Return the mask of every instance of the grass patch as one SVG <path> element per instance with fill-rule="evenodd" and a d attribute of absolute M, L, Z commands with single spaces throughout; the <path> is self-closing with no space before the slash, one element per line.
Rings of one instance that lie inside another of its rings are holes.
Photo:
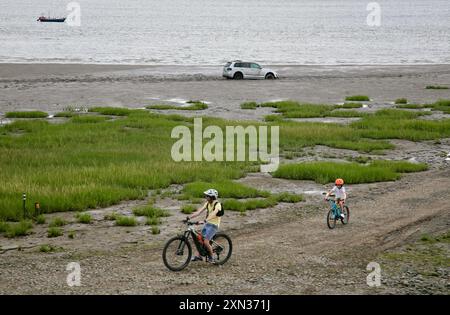
<path fill-rule="evenodd" d="M 207 104 L 200 101 L 189 101 L 186 103 L 191 105 L 186 106 L 166 105 L 154 105 L 146 106 L 147 109 L 164 110 L 204 110 L 208 108 Z"/>
<path fill-rule="evenodd" d="M 155 217 L 166 217 L 170 216 L 169 212 L 165 210 L 157 208 L 152 205 L 146 205 L 144 206 L 140 206 L 133 209 L 133 214 L 137 216 Z"/>
<path fill-rule="evenodd" d="M 17 223 L 11 223 L 3 227 L 3 229 L 7 228 L 4 232 L 6 237 L 8 238 L 12 238 L 29 235 L 33 226 L 32 222 L 27 220 L 24 220 Z"/>
<path fill-rule="evenodd" d="M 186 204 L 187 205 L 183 205 L 181 209 L 181 212 L 185 214 L 190 214 L 196 211 L 197 209 L 198 208 L 194 205 Z"/>
<path fill-rule="evenodd" d="M 57 251 L 57 247 L 54 246 L 49 244 L 44 244 L 39 247 L 39 251 L 44 253 L 48 253 Z"/>
<path fill-rule="evenodd" d="M 150 225 L 152 226 L 161 224 L 161 219 L 158 217 L 148 217 L 146 221 L 146 225 Z"/>
<path fill-rule="evenodd" d="M 115 213 L 107 214 L 104 216 L 104 220 L 111 221 L 115 221 L 117 216 L 118 216 L 118 214 L 114 212 Z"/>
<path fill-rule="evenodd" d="M 245 102 L 240 105 L 241 109 L 257 109 L 255 108 L 259 107 L 258 103 L 254 102 Z"/>
<path fill-rule="evenodd" d="M 260 208 L 262 209 L 272 207 L 277 204 L 277 200 L 272 197 L 267 198 L 255 199 L 249 199 L 241 201 L 234 199 L 226 199 L 222 201 L 223 206 L 225 210 L 244 212 L 248 210 L 252 210 Z"/>
<path fill-rule="evenodd" d="M 412 109 L 423 109 L 424 107 L 424 105 L 418 104 L 414 104 L 398 103 L 398 105 L 394 107 L 397 107 L 395 108 Z"/>
<path fill-rule="evenodd" d="M 70 231 L 68 234 L 68 238 L 70 239 L 74 239 L 76 235 L 75 231 Z"/>
<path fill-rule="evenodd" d="M 116 216 L 115 221 L 116 225 L 119 226 L 136 226 L 138 223 L 135 217 L 121 216 Z"/>
<path fill-rule="evenodd" d="M 71 122 L 75 124 L 90 124 L 101 123 L 105 122 L 110 119 L 107 117 L 102 116 L 84 115 L 76 115 L 71 118 Z"/>
<path fill-rule="evenodd" d="M 154 227 L 153 225 L 151 230 L 153 235 L 155 235 L 160 234 L 160 230 L 159 227 L 155 226 Z"/>
<path fill-rule="evenodd" d="M 425 171 L 428 167 L 424 164 L 417 164 L 401 161 L 383 161 L 379 160 L 373 162 L 367 166 L 356 163 L 315 162 L 302 163 L 298 164 L 289 164 L 281 165 L 276 172 L 272 173 L 274 177 L 289 179 L 304 180 L 312 180 L 318 183 L 325 184 L 332 182 L 337 178 L 343 178 L 347 184 L 372 183 L 372 182 L 393 181 L 400 178 L 400 173 Z"/>
<path fill-rule="evenodd" d="M 46 223 L 46 219 L 45 215 L 41 214 L 37 216 L 36 219 L 36 224 L 44 224 Z"/>
<path fill-rule="evenodd" d="M 266 197 L 271 196 L 269 192 L 259 190 L 236 182 L 230 181 L 220 181 L 216 182 L 196 182 L 190 183 L 185 185 L 182 192 L 188 196 L 197 197 L 204 197 L 203 192 L 211 188 L 218 190 L 220 198 L 238 198 L 236 199 L 245 198 Z"/>
<path fill-rule="evenodd" d="M 277 202 L 296 203 L 304 200 L 303 196 L 296 194 L 289 193 L 285 192 L 277 194 L 274 197 Z"/>
<path fill-rule="evenodd" d="M 0 222 L 0 234 L 6 232 L 9 227 L 9 224 L 5 222 L 1 221 Z"/>
<path fill-rule="evenodd" d="M 90 213 L 78 213 L 75 215 L 75 219 L 76 217 L 78 223 L 87 224 L 93 223 L 92 222 L 92 217 Z"/>
<path fill-rule="evenodd" d="M 59 112 L 54 115 L 54 117 L 70 118 L 75 116 L 79 115 L 78 113 L 70 111 L 65 111 L 63 112 Z"/>
<path fill-rule="evenodd" d="M 370 98 L 368 96 L 362 95 L 355 95 L 353 96 L 348 96 L 344 99 L 347 101 L 357 101 L 355 102 L 362 101 L 370 101 Z"/>
<path fill-rule="evenodd" d="M 425 87 L 427 88 L 425 89 L 449 89 L 449 87 L 445 86 L 433 85 L 429 85 Z"/>
<path fill-rule="evenodd" d="M 93 108 L 89 108 L 89 112 L 94 112 L 98 113 L 102 115 L 121 116 L 128 116 L 133 110 L 128 108 L 108 107 L 91 107 Z"/>
<path fill-rule="evenodd" d="M 407 104 L 408 102 L 406 98 L 400 98 L 395 100 L 395 104 Z"/>
<path fill-rule="evenodd" d="M 44 118 L 48 117 L 48 113 L 40 111 L 15 111 L 11 112 L 7 112 L 5 115 L 6 118 Z"/>
<path fill-rule="evenodd" d="M 348 103 L 345 103 L 341 105 L 337 105 L 334 107 L 339 108 L 349 109 L 356 108 L 362 108 L 363 106 L 363 104 L 359 103 L 352 102 Z"/>
<path fill-rule="evenodd" d="M 450 119 L 434 121 L 416 119 L 417 117 L 430 114 L 430 112 L 415 112 L 398 109 L 387 109 L 376 112 L 373 116 L 364 117 L 359 121 L 351 123 L 350 127 L 358 131 L 361 137 L 376 139 L 402 139 L 414 141 L 429 140 L 444 138 L 450 136 Z"/>
<path fill-rule="evenodd" d="M 49 227 L 59 227 L 63 226 L 67 224 L 67 223 L 68 222 L 63 219 L 59 217 L 54 218 L 51 222 L 50 221 Z"/>
<path fill-rule="evenodd" d="M 47 232 L 47 237 L 50 238 L 58 237 L 63 235 L 63 230 L 61 228 L 57 227 L 50 227 Z"/>

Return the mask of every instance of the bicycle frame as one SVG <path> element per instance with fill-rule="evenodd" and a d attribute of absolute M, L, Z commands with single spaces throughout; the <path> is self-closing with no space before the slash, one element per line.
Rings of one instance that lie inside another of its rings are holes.
<path fill-rule="evenodd" d="M 341 214 L 341 209 L 339 205 L 333 200 L 329 200 L 330 206 L 334 216 L 335 216 L 335 218 L 339 217 Z"/>
<path fill-rule="evenodd" d="M 202 256 L 207 256 L 209 255 L 203 243 L 202 243 L 198 240 L 198 236 L 202 234 L 196 230 L 191 224 L 183 234 L 183 238 L 187 241 L 188 241 L 190 236 L 192 239 L 197 249 Z M 178 248 L 178 251 L 182 251 L 184 248 Z M 184 243 L 180 243 L 180 246 L 184 247 Z M 202 238 L 203 240 L 203 236 L 201 236 Z"/>

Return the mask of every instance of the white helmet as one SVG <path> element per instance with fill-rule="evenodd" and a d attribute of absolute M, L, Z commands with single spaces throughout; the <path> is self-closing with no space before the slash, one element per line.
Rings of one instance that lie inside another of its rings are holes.
<path fill-rule="evenodd" d="M 208 189 L 208 190 L 204 192 L 204 195 L 211 197 L 213 197 L 215 199 L 219 198 L 218 197 L 218 191 L 214 189 Z"/>

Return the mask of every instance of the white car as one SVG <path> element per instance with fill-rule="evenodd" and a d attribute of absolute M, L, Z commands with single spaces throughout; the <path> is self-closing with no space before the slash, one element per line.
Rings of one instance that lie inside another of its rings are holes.
<path fill-rule="evenodd" d="M 230 79 L 234 79 L 238 80 L 245 79 L 278 79 L 278 74 L 274 71 L 270 69 L 261 67 L 259 64 L 251 62 L 243 62 L 239 60 L 229 62 L 224 66 L 223 71 L 223 77 Z"/>

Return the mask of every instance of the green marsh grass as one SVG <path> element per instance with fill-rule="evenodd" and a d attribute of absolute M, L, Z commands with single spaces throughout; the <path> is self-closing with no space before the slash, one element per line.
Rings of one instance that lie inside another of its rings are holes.
<path fill-rule="evenodd" d="M 400 98 L 395 100 L 395 104 L 407 104 L 408 102 L 406 98 Z"/>
<path fill-rule="evenodd" d="M 66 225 L 67 225 L 67 221 L 66 221 L 63 219 L 59 217 L 56 217 L 50 222 L 49 227 L 60 227 Z"/>
<path fill-rule="evenodd" d="M 349 109 L 356 108 L 362 108 L 363 106 L 363 104 L 362 103 L 350 102 L 349 103 L 345 103 L 341 105 L 337 105 L 334 107 L 339 108 Z"/>
<path fill-rule="evenodd" d="M 25 236 L 31 233 L 31 229 L 33 228 L 33 225 L 31 221 L 27 220 L 23 220 L 17 223 L 10 223 L 8 224 L 4 233 L 7 238 L 12 238 L 21 236 Z"/>
<path fill-rule="evenodd" d="M 187 204 L 185 205 L 183 205 L 181 209 L 181 212 L 185 214 L 190 214 L 196 211 L 197 207 L 198 206 Z"/>
<path fill-rule="evenodd" d="M 154 207 L 154 206 L 150 204 L 143 206 L 139 206 L 133 209 L 133 214 L 136 216 L 145 216 L 151 218 L 155 218 L 166 217 L 170 216 L 169 212 L 166 210 Z"/>
<path fill-rule="evenodd" d="M 161 224 L 161 219 L 158 217 L 148 217 L 146 220 L 146 225 L 152 225 L 152 226 Z"/>
<path fill-rule="evenodd" d="M 255 109 L 260 106 L 259 105 L 259 104 L 255 102 L 245 102 L 240 105 L 241 109 Z"/>
<path fill-rule="evenodd" d="M 193 183 L 191 196 L 183 196 L 192 203 L 197 203 L 203 191 L 209 188 L 211 179 L 217 184 L 223 183 L 218 189 L 221 194 L 237 197 L 240 187 L 230 180 L 239 178 L 258 167 L 258 162 L 186 162 L 182 163 L 174 162 L 171 156 L 171 146 L 176 141 L 170 137 L 173 127 L 184 125 L 192 129 L 193 119 L 177 115 L 161 115 L 142 110 L 130 110 L 129 114 L 121 119 L 113 120 L 103 115 L 82 115 L 74 117 L 61 124 L 51 124 L 43 120 L 18 121 L 0 127 L 0 181 L 0 219 L 17 221 L 22 218 L 21 194 L 25 191 L 29 197 L 40 202 L 43 213 L 67 211 L 82 211 L 90 208 L 105 207 L 127 200 L 145 199 L 150 189 L 161 189 L 173 184 Z M 229 121 L 216 118 L 203 118 L 203 126 L 216 125 L 224 129 L 228 125 L 274 125 L 280 127 L 280 152 L 288 151 L 295 152 L 302 148 L 320 145 L 363 152 L 377 153 L 395 147 L 386 140 L 396 138 L 416 141 L 425 140 L 436 140 L 450 136 L 450 120 L 429 121 L 416 119 L 422 114 L 398 109 L 384 111 L 362 117 L 360 121 L 345 125 L 306 122 L 274 121 L 269 123 L 234 121 Z M 296 102 L 285 102 L 280 108 L 298 107 Z M 433 105 L 448 108 L 448 101 L 441 100 Z M 252 198 L 253 193 L 241 195 L 245 198 Z M 237 188 L 228 192 L 231 185 Z"/>
<path fill-rule="evenodd" d="M 272 197 L 267 198 L 249 199 L 242 200 L 230 199 L 226 199 L 222 201 L 223 206 L 225 210 L 244 212 L 248 210 L 260 209 L 272 207 L 278 204 L 276 199 Z"/>
<path fill-rule="evenodd" d="M 6 118 L 44 118 L 48 117 L 48 113 L 40 111 L 16 111 L 12 112 L 7 112 L 5 115 Z"/>
<path fill-rule="evenodd" d="M 150 105 L 146 107 L 147 109 L 166 110 L 204 110 L 208 108 L 207 104 L 200 101 L 189 101 L 186 103 L 190 104 L 189 106 L 185 106 L 165 105 Z"/>
<path fill-rule="evenodd" d="M 202 163 L 192 162 L 180 163 L 174 162 L 171 156 L 171 147 L 175 140 L 171 138 L 171 130 L 180 124 L 191 127 L 190 123 L 192 119 L 175 115 L 168 116 L 152 114 L 148 112 L 137 111 L 132 113 L 125 118 L 114 121 L 104 121 L 108 117 L 83 115 L 71 118 L 68 122 L 60 124 L 50 124 L 46 121 L 19 121 L 0 127 L 0 166 L 2 170 L 0 178 L 4 184 L 0 186 L 0 219 L 9 220 L 20 220 L 22 211 L 21 193 L 26 190 L 28 197 L 40 201 L 42 212 L 47 213 L 65 211 L 82 211 L 90 208 L 105 207 L 125 200 L 144 199 L 149 189 L 165 188 L 172 184 L 179 184 L 212 178 L 221 179 L 235 179 L 244 175 L 255 162 L 240 162 L 232 163 L 220 162 Z M 226 121 L 210 120 L 216 123 L 225 127 Z M 208 125 L 208 119 L 204 119 L 204 124 Z M 14 133 L 22 133 L 19 138 Z"/>
<path fill-rule="evenodd" d="M 281 193 L 274 195 L 275 199 L 279 202 L 292 203 L 296 203 L 304 200 L 303 196 L 296 194 L 289 193 L 285 192 Z"/>
<path fill-rule="evenodd" d="M 356 95 L 352 96 L 348 96 L 344 99 L 347 101 L 370 101 L 370 98 L 368 96 L 364 95 Z"/>
<path fill-rule="evenodd" d="M 89 213 L 77 213 L 75 216 L 76 219 L 78 223 L 87 224 L 93 223 L 92 222 L 92 215 Z"/>
<path fill-rule="evenodd" d="M 66 111 L 64 112 L 59 112 L 54 115 L 54 117 L 58 117 L 69 118 L 79 115 L 78 113 L 71 111 Z"/>
<path fill-rule="evenodd" d="M 135 217 L 122 216 L 118 215 L 120 216 L 116 216 L 115 221 L 116 225 L 119 226 L 136 226 L 138 223 Z"/>
<path fill-rule="evenodd" d="M 445 86 L 433 85 L 429 85 L 425 87 L 427 88 L 425 89 L 449 89 L 449 87 Z"/>
<path fill-rule="evenodd" d="M 259 190 L 236 182 L 228 181 L 216 181 L 212 182 L 195 182 L 187 184 L 185 186 L 183 189 L 183 193 L 194 197 L 204 197 L 203 192 L 209 189 L 213 188 L 219 191 L 219 198 L 245 198 L 266 197 L 271 196 L 269 192 Z"/>
<path fill-rule="evenodd" d="M 156 226 L 152 226 L 152 230 L 151 228 L 152 234 L 156 235 L 159 234 L 160 234 L 160 228 Z"/>
<path fill-rule="evenodd" d="M 45 215 L 41 214 L 37 216 L 36 219 L 36 224 L 44 224 L 46 223 L 46 219 Z"/>
<path fill-rule="evenodd" d="M 277 171 L 273 173 L 274 177 L 289 179 L 304 180 L 312 180 L 318 183 L 325 184 L 332 182 L 337 178 L 343 178 L 347 184 L 353 184 L 379 182 L 386 181 L 394 181 L 400 179 L 401 173 L 412 172 L 419 172 L 428 169 L 424 163 L 416 164 L 403 161 L 374 161 L 367 166 L 356 163 L 317 162 L 311 162 L 296 164 L 285 164 L 280 166 Z"/>
<path fill-rule="evenodd" d="M 98 113 L 103 115 L 122 116 L 128 116 L 133 110 L 128 108 L 110 107 L 91 107 L 93 108 L 89 108 L 89 112 L 93 112 Z"/>
<path fill-rule="evenodd" d="M 63 230 L 61 228 L 57 227 L 49 227 L 48 231 L 47 232 L 47 237 L 50 238 L 58 237 L 63 235 Z"/>
<path fill-rule="evenodd" d="M 56 251 L 56 247 L 53 246 L 49 244 L 44 244 L 39 247 L 39 251 L 45 253 L 53 252 Z"/>

